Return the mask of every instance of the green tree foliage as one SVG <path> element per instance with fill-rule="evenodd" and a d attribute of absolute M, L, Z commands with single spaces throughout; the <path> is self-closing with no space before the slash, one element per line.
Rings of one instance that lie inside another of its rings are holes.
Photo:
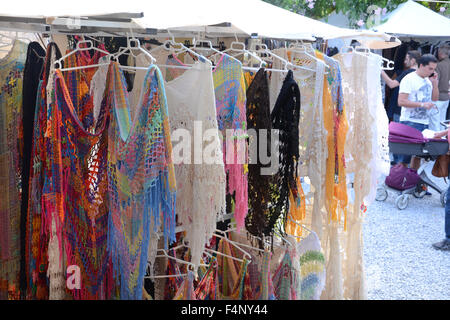
<path fill-rule="evenodd" d="M 347 16 L 350 22 L 350 27 L 358 27 L 363 25 L 367 28 L 383 22 L 383 18 L 386 13 L 392 11 L 400 4 L 407 0 L 319 0 L 262 0 L 264 1 L 291 11 L 297 13 L 316 19 L 327 18 L 332 12 L 341 13 Z M 450 12 L 450 8 L 449 4 L 434 2 L 423 2 L 419 1 L 419 3 L 435 11 L 448 16 Z"/>

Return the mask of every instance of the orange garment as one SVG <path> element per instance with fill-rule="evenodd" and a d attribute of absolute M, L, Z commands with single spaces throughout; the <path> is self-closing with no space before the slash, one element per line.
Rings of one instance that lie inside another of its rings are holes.
<path fill-rule="evenodd" d="M 345 113 L 345 106 L 338 86 L 340 86 L 337 66 L 333 64 L 331 58 L 325 58 L 323 53 L 316 51 L 316 56 L 330 66 L 328 73 L 324 75 L 323 98 L 323 108 L 324 126 L 327 131 L 327 141 L 328 153 L 326 169 L 326 193 L 325 204 L 328 214 L 328 221 L 341 221 L 342 215 L 344 215 L 344 229 L 346 229 L 348 196 L 347 191 L 344 152 L 345 141 L 348 129 L 348 124 Z"/>

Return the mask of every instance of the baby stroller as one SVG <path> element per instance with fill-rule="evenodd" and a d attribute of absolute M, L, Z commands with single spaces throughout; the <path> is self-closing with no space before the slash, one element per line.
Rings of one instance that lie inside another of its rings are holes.
<path fill-rule="evenodd" d="M 435 160 L 440 155 L 446 154 L 450 148 L 447 139 L 430 139 L 424 138 L 423 134 L 418 130 L 409 126 L 400 123 L 392 122 L 389 125 L 389 147 L 391 152 L 395 154 L 403 154 L 410 155 L 422 158 L 428 161 Z M 422 164 L 416 173 L 411 169 L 404 168 L 405 175 L 402 179 L 406 188 L 402 188 L 399 184 L 393 183 L 396 180 L 391 177 L 394 173 L 392 167 L 390 176 L 387 177 L 385 183 L 377 188 L 376 201 L 385 201 L 388 196 L 388 190 L 397 193 L 397 197 L 395 202 L 398 209 L 403 210 L 408 206 L 409 199 L 411 194 L 417 198 L 423 198 L 427 192 L 426 186 L 430 187 L 439 193 L 442 206 L 445 206 L 447 189 L 442 189 L 429 178 L 424 168 L 426 164 Z M 396 174 L 400 173 L 401 168 L 397 168 Z M 409 179 L 413 184 L 404 183 Z"/>

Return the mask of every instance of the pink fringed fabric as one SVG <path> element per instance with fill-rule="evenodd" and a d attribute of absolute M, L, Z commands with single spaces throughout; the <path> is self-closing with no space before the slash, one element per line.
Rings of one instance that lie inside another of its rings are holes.
<path fill-rule="evenodd" d="M 236 222 L 238 231 L 243 227 L 248 210 L 248 170 L 247 166 L 248 160 L 247 132 L 246 115 L 246 104 L 245 81 L 241 63 L 237 60 L 225 54 L 221 58 L 213 72 L 214 85 L 215 89 L 218 126 L 223 136 L 223 149 L 225 168 L 228 180 L 228 193 L 234 196 L 234 215 Z"/>

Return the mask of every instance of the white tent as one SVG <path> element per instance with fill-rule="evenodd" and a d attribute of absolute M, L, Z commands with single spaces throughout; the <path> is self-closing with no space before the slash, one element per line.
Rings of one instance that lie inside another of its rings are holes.
<path fill-rule="evenodd" d="M 248 35 L 255 34 L 261 37 L 284 39 L 303 39 L 312 40 L 316 37 L 330 37 L 345 34 L 349 31 L 288 11 L 260 0 L 231 0 L 225 1 L 203 0 L 193 0 L 189 1 L 179 0 L 165 1 L 142 2 L 145 15 L 140 21 L 146 25 L 160 29 L 181 30 L 199 30 L 206 25 L 210 28 L 206 30 L 212 32 L 217 25 L 228 25 L 230 34 L 236 33 Z"/>
<path fill-rule="evenodd" d="M 387 22 L 381 25 L 374 27 L 373 30 L 395 35 L 401 37 L 435 37 L 450 38 L 450 19 L 423 6 L 411 0 L 410 0 L 400 5 L 389 14 L 387 16 Z"/>
<path fill-rule="evenodd" d="M 214 36 L 223 35 L 245 37 L 255 34 L 259 37 L 278 39 L 291 39 L 314 40 L 318 37 L 325 39 L 330 39 L 344 37 L 353 37 L 359 39 L 368 36 L 372 40 L 383 43 L 389 39 L 385 34 L 374 32 L 369 33 L 338 27 L 297 14 L 259 0 L 230 0 L 226 1 L 212 0 L 173 0 L 169 1 L 157 0 L 142 1 L 138 0 L 130 0 L 122 2 L 103 0 L 78 0 L 73 2 L 56 0 L 16 0 L 7 1 L 0 6 L 0 27 L 7 25 L 14 27 L 31 27 L 33 23 L 46 23 L 52 26 L 52 30 L 59 30 L 69 27 L 72 22 L 79 22 L 86 28 L 93 26 L 114 30 L 114 26 L 120 26 L 122 32 L 128 28 L 137 34 L 148 29 L 158 29 L 159 33 L 167 36 L 167 29 L 178 35 L 183 34 L 190 35 L 201 32 Z M 80 20 L 72 21 L 73 16 Z"/>

